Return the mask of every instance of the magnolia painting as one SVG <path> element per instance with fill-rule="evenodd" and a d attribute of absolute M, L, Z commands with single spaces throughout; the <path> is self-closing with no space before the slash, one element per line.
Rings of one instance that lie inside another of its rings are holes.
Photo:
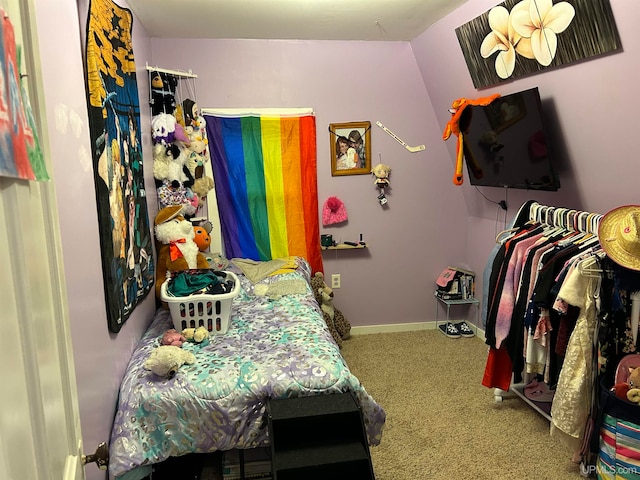
<path fill-rule="evenodd" d="M 566 0 L 554 2 L 550 0 L 507 0 L 480 16 L 456 29 L 456 34 L 475 87 L 482 88 L 547 69 L 571 63 L 618 50 L 622 47 L 608 0 Z"/>

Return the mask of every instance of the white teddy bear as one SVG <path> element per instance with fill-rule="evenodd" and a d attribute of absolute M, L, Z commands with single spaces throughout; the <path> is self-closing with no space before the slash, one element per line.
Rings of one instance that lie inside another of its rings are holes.
<path fill-rule="evenodd" d="M 176 346 L 163 345 L 154 349 L 149 357 L 144 364 L 144 368 L 151 371 L 159 376 L 171 379 L 175 376 L 179 368 L 184 364 L 193 364 L 196 360 L 194 354 Z"/>

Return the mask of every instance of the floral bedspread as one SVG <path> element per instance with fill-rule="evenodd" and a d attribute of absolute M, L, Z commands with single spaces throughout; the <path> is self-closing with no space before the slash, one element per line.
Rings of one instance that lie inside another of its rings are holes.
<path fill-rule="evenodd" d="M 223 335 L 212 335 L 209 344 L 203 347 L 188 342 L 183 347 L 195 353 L 196 364 L 183 365 L 172 379 L 161 378 L 143 368 L 143 364 L 166 330 L 173 327 L 168 310 L 159 309 L 151 325 L 135 349 L 121 385 L 117 409 L 111 436 L 109 469 L 110 477 L 122 480 L 138 480 L 149 474 L 152 465 L 168 458 L 194 452 L 208 452 L 238 448 L 251 448 L 268 445 L 266 399 L 346 392 L 354 392 L 362 407 L 370 446 L 379 444 L 386 414 L 350 371 L 328 331 L 308 283 L 307 294 L 286 295 L 276 300 L 251 294 L 253 286 L 245 276 L 239 274 L 243 289 L 233 302 L 229 331 Z M 269 277 L 265 282 L 274 282 L 283 279 L 309 279 L 308 268 L 300 268 L 294 272 Z"/>

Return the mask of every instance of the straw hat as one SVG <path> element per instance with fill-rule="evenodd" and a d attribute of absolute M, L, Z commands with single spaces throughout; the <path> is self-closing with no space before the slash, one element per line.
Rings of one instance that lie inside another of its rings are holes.
<path fill-rule="evenodd" d="M 600 244 L 605 252 L 613 261 L 626 268 L 634 270 L 640 270 L 640 205 L 628 205 L 616 208 L 605 214 L 600 222 L 598 233 Z"/>

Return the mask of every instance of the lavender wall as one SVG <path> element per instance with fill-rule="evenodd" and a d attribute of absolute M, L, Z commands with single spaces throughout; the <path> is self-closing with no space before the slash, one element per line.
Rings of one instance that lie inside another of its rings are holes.
<path fill-rule="evenodd" d="M 36 12 L 45 101 L 44 107 L 48 129 L 43 136 L 49 143 L 59 214 L 66 281 L 74 351 L 83 439 L 86 453 L 92 453 L 100 441 L 108 441 L 121 379 L 134 346 L 148 325 L 155 309 L 153 294 L 149 296 L 137 307 L 118 335 L 110 333 L 107 328 L 100 256 L 96 206 L 83 71 L 81 39 L 85 37 L 87 2 L 36 0 Z M 141 102 L 145 104 L 148 92 L 145 62 L 149 57 L 150 43 L 144 30 L 137 23 L 134 27 L 134 49 L 136 57 Z M 105 479 L 106 473 L 89 464 L 86 468 L 87 480 Z M 143 128 L 144 160 L 151 158 L 150 135 Z M 151 162 L 147 161 L 145 168 L 146 187 L 154 192 Z M 150 125 L 150 117 L 143 107 L 142 125 Z M 152 211 L 158 208 L 152 195 L 149 199 Z"/>
<path fill-rule="evenodd" d="M 134 26 L 134 48 L 138 69 L 141 104 L 148 96 L 145 62 L 173 69 L 191 69 L 198 74 L 197 99 L 202 107 L 314 107 L 317 116 L 320 202 L 334 194 L 345 200 L 350 221 L 340 228 L 322 229 L 340 240 L 356 239 L 361 232 L 371 248 L 365 251 L 325 253 L 325 273 L 342 273 L 343 289 L 336 291 L 336 304 L 355 326 L 432 320 L 433 314 L 432 280 L 446 264 L 460 264 L 481 271 L 503 214 L 468 185 L 457 187 L 451 183 L 455 140 L 441 141 L 451 101 L 462 96 L 473 97 L 497 91 L 503 94 L 538 85 L 564 157 L 560 172 L 563 186 L 560 192 L 534 195 L 543 203 L 603 212 L 618 205 L 637 202 L 633 122 L 640 36 L 631 32 L 640 17 L 640 5 L 624 0 L 611 0 L 625 52 L 537 75 L 479 92 L 473 88 L 453 30 L 498 3 L 494 0 L 471 0 L 410 43 L 195 40 L 150 39 L 137 20 Z M 152 297 L 139 306 L 118 335 L 109 334 L 106 321 L 84 87 L 81 41 L 84 36 L 88 0 L 57 2 L 35 0 L 39 32 L 48 137 L 58 200 L 84 441 L 87 452 L 108 438 L 120 380 L 134 346 L 154 312 Z M 371 176 L 330 177 L 328 123 L 371 120 L 374 159 L 393 166 L 388 210 L 379 207 Z M 150 158 L 149 115 L 142 108 L 146 187 L 153 193 Z M 411 145 L 426 144 L 426 152 L 411 154 L 374 125 L 378 119 Z M 531 194 L 511 190 L 508 194 L 509 216 Z M 105 474 L 92 466 L 86 468 L 88 480 L 104 479 Z M 494 199 L 503 199 L 504 191 L 486 188 L 482 192 Z M 149 195 L 150 209 L 155 212 L 156 199 Z M 62 32 L 79 31 L 78 35 L 58 35 Z"/>
<path fill-rule="evenodd" d="M 411 42 L 412 47 L 439 125 L 443 128 L 450 116 L 447 110 L 453 100 L 461 97 L 476 98 L 494 93 L 507 94 L 537 86 L 541 94 L 545 114 L 551 128 L 552 142 L 560 156 L 559 174 L 563 187 L 556 193 L 512 190 L 508 192 L 509 220 L 525 200 L 533 198 L 544 204 L 560 206 L 601 213 L 623 204 L 638 203 L 637 177 L 640 172 L 633 159 L 638 156 L 634 128 L 636 122 L 636 85 L 640 70 L 640 36 L 637 32 L 637 23 L 640 18 L 640 4 L 624 0 L 610 0 L 623 48 L 621 52 L 551 70 L 481 90 L 474 88 L 455 34 L 456 28 L 480 15 L 499 3 L 495 0 L 470 0 Z M 458 189 L 466 205 L 468 226 L 467 253 L 465 257 L 476 271 L 482 271 L 488 253 L 493 246 L 496 232 L 502 226 L 495 221 L 497 215 L 502 216 L 504 212 L 483 198 L 473 187 L 466 184 Z M 506 193 L 501 189 L 488 187 L 480 190 L 491 199 L 502 200 Z M 447 161 L 452 163 L 455 155 L 455 140 L 447 143 Z"/>
<path fill-rule="evenodd" d="M 434 317 L 434 300 L 431 294 L 434 280 L 447 264 L 465 262 L 467 215 L 464 198 L 451 182 L 453 169 L 409 42 L 375 42 L 152 39 L 153 62 L 159 66 L 192 71 L 197 74 L 197 99 L 200 107 L 314 107 L 317 124 L 319 201 L 321 205 L 329 195 L 337 195 L 346 204 L 349 220 L 345 226 L 320 229 L 338 240 L 358 240 L 360 232 L 370 246 L 368 250 L 324 252 L 325 274 L 341 273 L 342 289 L 336 290 L 335 303 L 354 326 L 428 321 Z M 330 144 L 329 123 L 370 120 L 372 124 L 371 139 L 374 165 L 381 160 L 392 167 L 387 209 L 380 207 L 371 175 L 332 177 L 330 170 Z M 377 119 L 411 145 L 426 144 L 426 151 L 412 154 L 374 124 Z"/>

